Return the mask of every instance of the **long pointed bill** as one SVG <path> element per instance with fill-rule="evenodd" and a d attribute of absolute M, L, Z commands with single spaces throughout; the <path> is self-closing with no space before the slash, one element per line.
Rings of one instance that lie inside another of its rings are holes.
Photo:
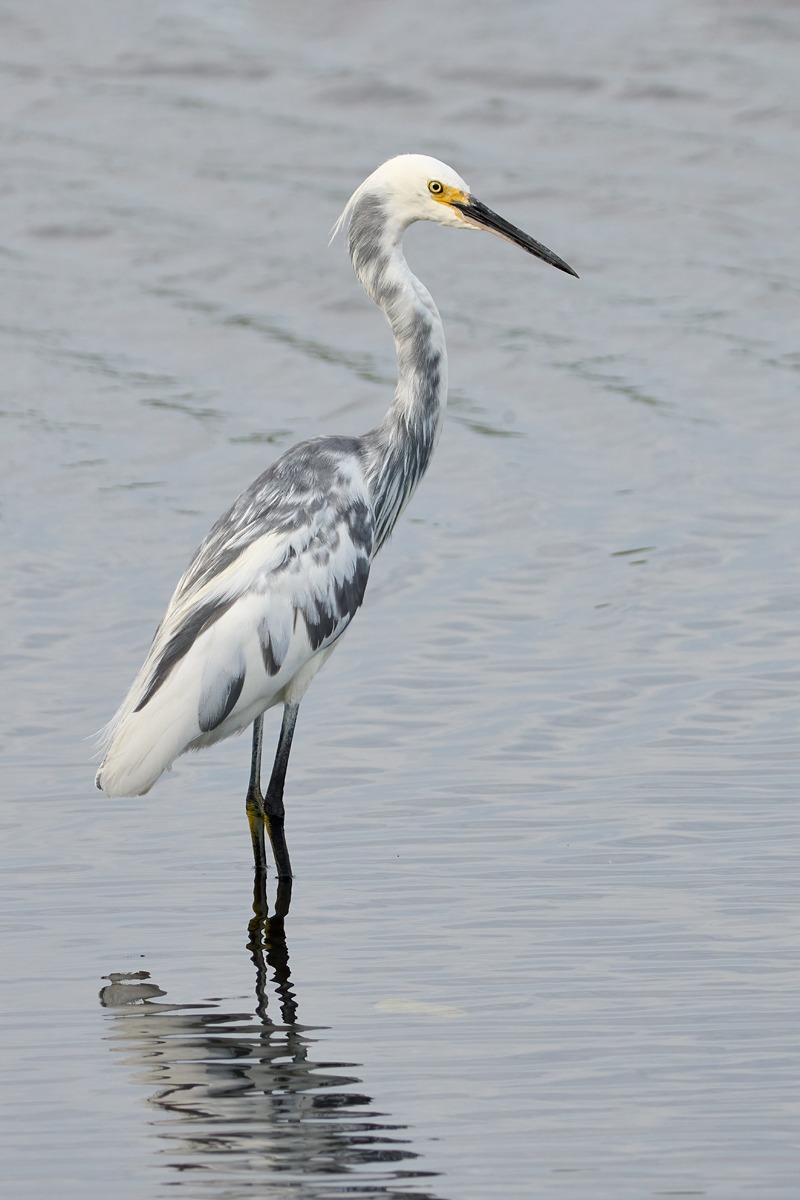
<path fill-rule="evenodd" d="M 460 211 L 468 223 L 475 228 L 484 229 L 521 248 L 551 265 L 577 278 L 577 273 L 562 259 L 546 247 L 501 217 L 479 201 L 471 197 L 467 202 L 451 201 L 453 207 Z"/>

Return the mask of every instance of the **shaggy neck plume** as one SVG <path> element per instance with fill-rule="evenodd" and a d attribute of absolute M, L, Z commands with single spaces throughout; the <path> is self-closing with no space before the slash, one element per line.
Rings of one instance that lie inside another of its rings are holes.
<path fill-rule="evenodd" d="M 428 466 L 440 432 L 447 395 L 447 361 L 442 322 L 430 294 L 408 267 L 400 245 L 405 226 L 390 218 L 380 196 L 368 193 L 357 199 L 350 215 L 349 250 L 354 270 L 365 291 L 385 313 L 393 333 L 398 361 L 398 380 L 392 405 L 382 423 L 364 437 L 365 469 L 376 516 L 376 551 L 385 542 Z"/>

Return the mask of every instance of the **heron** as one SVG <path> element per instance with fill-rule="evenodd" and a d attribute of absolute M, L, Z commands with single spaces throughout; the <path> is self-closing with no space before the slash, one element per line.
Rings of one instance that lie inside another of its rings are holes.
<path fill-rule="evenodd" d="M 402 248 L 403 233 L 415 221 L 489 232 L 570 275 L 578 275 L 562 258 L 484 205 L 455 170 L 430 156 L 409 154 L 387 160 L 356 189 L 333 230 L 347 232 L 349 255 L 358 281 L 387 318 L 395 341 L 399 380 L 384 420 L 362 436 L 326 436 L 306 440 L 287 450 L 250 485 L 212 527 L 179 580 L 141 668 L 120 707 L 101 735 L 101 761 L 95 784 L 111 798 L 146 794 L 179 755 L 208 746 L 253 726 L 250 774 L 245 801 L 257 874 L 266 872 L 266 830 L 280 881 L 293 877 L 285 833 L 284 786 L 299 706 L 311 682 L 333 652 L 362 604 L 373 559 L 385 544 L 430 463 L 441 429 L 447 398 L 447 358 L 441 318 L 429 292 L 408 266 Z M 266 794 L 262 789 L 263 713 L 282 703 L 282 724 Z"/>

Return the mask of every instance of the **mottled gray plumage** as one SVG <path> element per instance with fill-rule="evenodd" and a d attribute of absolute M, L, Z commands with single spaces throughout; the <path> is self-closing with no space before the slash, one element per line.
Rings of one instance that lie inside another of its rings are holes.
<path fill-rule="evenodd" d="M 245 490 L 226 513 L 219 518 L 195 553 L 172 598 L 184 604 L 232 568 L 252 545 L 272 534 L 285 539 L 285 553 L 278 562 L 265 562 L 261 570 L 256 563 L 249 582 L 249 592 L 267 594 L 281 575 L 292 586 L 291 627 L 260 620 L 257 631 L 266 674 L 275 676 L 283 663 L 297 618 L 303 619 L 312 650 L 319 650 L 344 631 L 363 600 L 373 548 L 374 513 L 364 497 L 351 495 L 340 465 L 363 456 L 361 438 L 330 437 L 313 439 L 292 447 Z M 237 597 L 224 594 L 190 609 L 182 623 L 153 656 L 145 691 L 134 712 L 145 706 L 199 636 L 235 604 Z M 221 673 L 216 683 L 220 697 L 206 691 L 201 730 L 208 734 L 229 715 L 242 689 L 243 669 L 239 672 Z M 325 573 L 344 539 L 348 540 L 353 552 L 342 575 L 330 571 L 330 588 L 310 592 L 305 586 L 309 563 Z M 239 681 L 236 692 L 231 681 Z"/>
<path fill-rule="evenodd" d="M 349 250 L 356 276 L 390 322 L 398 358 L 398 381 L 393 401 L 382 423 L 361 437 L 318 437 L 291 448 L 246 489 L 211 529 L 180 579 L 139 674 L 103 736 L 105 755 L 96 781 L 110 796 L 142 794 L 178 756 L 254 725 L 253 755 L 248 804 L 257 867 L 263 866 L 263 827 L 266 822 L 281 875 L 291 873 L 283 833 L 283 784 L 299 701 L 363 602 L 373 557 L 384 545 L 429 464 L 440 432 L 447 391 L 447 363 L 441 320 L 429 293 L 407 266 L 401 249 L 402 232 L 415 220 L 432 220 L 448 226 L 486 228 L 569 272 L 561 259 L 472 199 L 464 180 L 435 159 L 412 155 L 386 162 L 355 192 L 338 223 L 347 226 Z M 263 711 L 280 702 L 285 706 L 284 722 L 267 797 L 260 790 L 261 726 Z"/>

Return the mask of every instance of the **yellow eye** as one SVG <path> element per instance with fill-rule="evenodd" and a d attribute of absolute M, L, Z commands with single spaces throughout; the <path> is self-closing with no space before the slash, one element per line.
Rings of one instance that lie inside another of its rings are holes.
<path fill-rule="evenodd" d="M 429 190 L 431 194 L 436 196 L 442 194 L 444 190 L 443 184 L 437 180 L 431 180 L 428 185 Z"/>

